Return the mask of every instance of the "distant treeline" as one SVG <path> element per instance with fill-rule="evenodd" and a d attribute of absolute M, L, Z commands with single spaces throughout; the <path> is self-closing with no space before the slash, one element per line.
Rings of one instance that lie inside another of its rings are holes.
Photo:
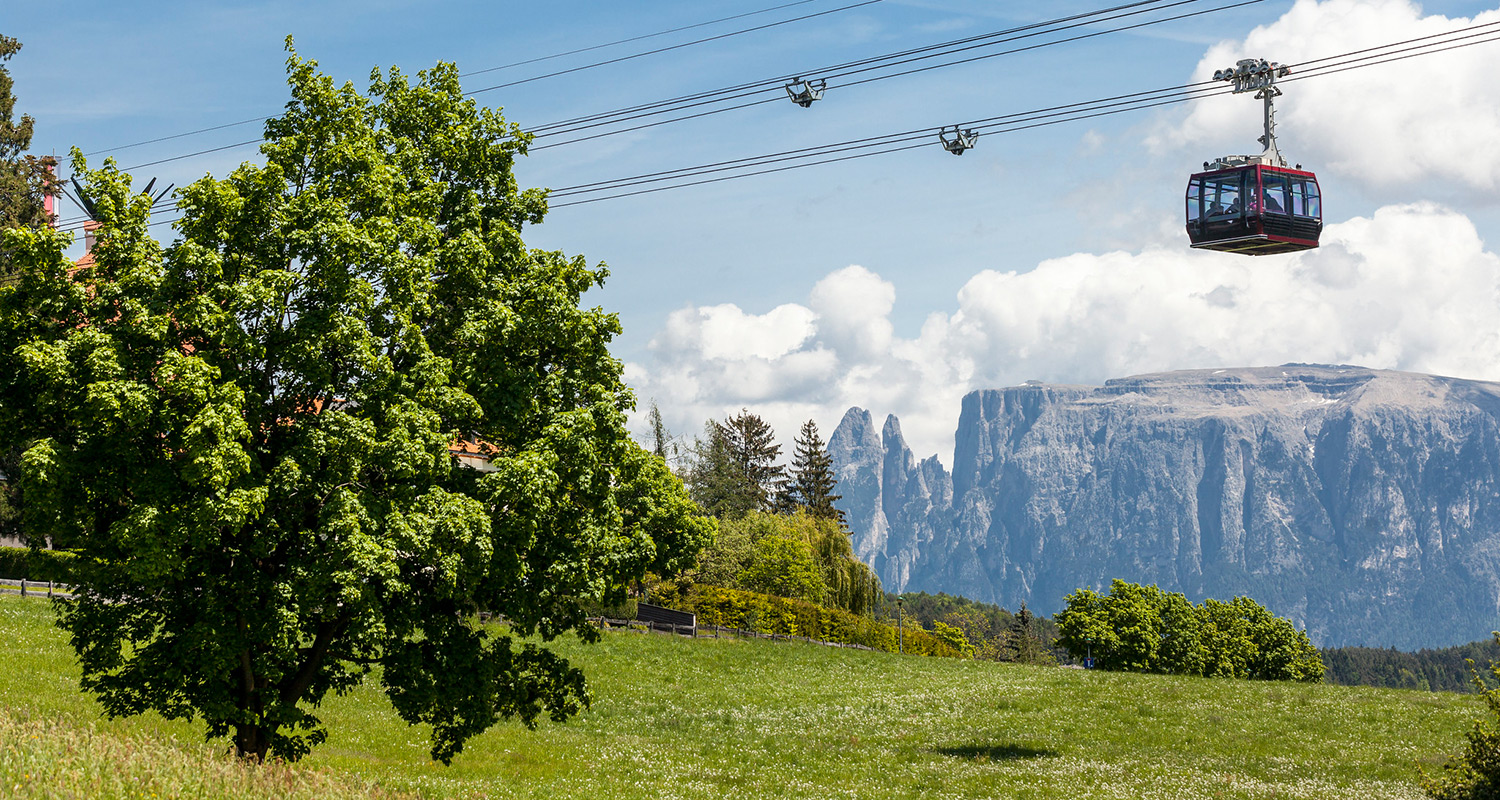
<path fill-rule="evenodd" d="M 1500 660 L 1500 645 L 1493 639 L 1440 649 L 1424 649 L 1414 652 L 1364 647 L 1323 648 L 1321 653 L 1326 669 L 1325 680 L 1332 683 L 1434 691 L 1473 692 L 1472 675 L 1466 659 L 1472 659 L 1481 674 L 1487 674 L 1486 669 L 1492 660 Z"/>
<path fill-rule="evenodd" d="M 940 630 L 939 624 L 959 630 L 974 650 L 971 655 L 980 659 L 1037 663 L 1053 663 L 1068 660 L 1066 652 L 1053 646 L 1057 636 L 1057 627 L 1049 617 L 1033 615 L 1023 607 L 1014 614 L 1000 606 L 942 593 L 934 594 L 920 592 L 899 594 L 908 624 L 913 620 L 930 630 Z M 897 594 L 886 592 L 877 606 L 876 615 L 884 620 L 898 615 Z"/>

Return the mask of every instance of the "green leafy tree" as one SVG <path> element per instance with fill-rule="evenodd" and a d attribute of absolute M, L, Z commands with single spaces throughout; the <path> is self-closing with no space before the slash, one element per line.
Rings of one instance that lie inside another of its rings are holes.
<path fill-rule="evenodd" d="M 34 228 L 48 224 L 51 220 L 45 209 L 45 197 L 59 194 L 51 169 L 56 164 L 52 158 L 27 155 L 34 129 L 34 119 L 29 115 L 15 118 L 14 82 L 5 64 L 23 47 L 17 39 L 0 35 L 0 229 Z M 19 474 L 21 450 L 17 447 L 0 445 L 0 538 L 21 538 L 20 522 L 22 498 L 19 483 L 12 477 Z M 0 283 L 10 282 L 13 255 L 8 246 L 0 241 Z"/>
<path fill-rule="evenodd" d="M 736 454 L 730 433 L 725 427 L 710 419 L 705 425 L 704 435 L 696 440 L 690 456 L 687 478 L 692 499 L 707 513 L 720 520 L 735 520 L 759 509 L 760 499 L 758 491 L 748 478 Z"/>
<path fill-rule="evenodd" d="M 796 439 L 790 475 L 783 493 L 783 504 L 793 509 L 802 508 L 815 517 L 833 520 L 841 526 L 845 524 L 845 514 L 833 505 L 842 496 L 833 493 L 837 485 L 832 466 L 832 460 L 813 420 L 808 420 L 803 425 Z"/>
<path fill-rule="evenodd" d="M 27 155 L 34 129 L 34 119 L 28 114 L 15 118 L 14 82 L 5 65 L 23 47 L 17 39 L 0 35 L 0 229 L 19 228 L 35 228 L 49 224 L 52 219 L 45 209 L 45 197 L 57 195 L 59 190 L 50 170 L 56 163 L 52 158 Z M 0 275 L 9 271 L 10 252 L 0 245 Z"/>
<path fill-rule="evenodd" d="M 5 246 L 17 254 L 18 282 L 0 288 L 0 434 L 22 442 L 27 525 L 77 546 L 77 598 L 61 606 L 60 621 L 78 653 L 83 684 L 113 717 L 155 711 L 169 718 L 203 718 L 210 737 L 229 736 L 241 756 L 298 758 L 326 737 L 314 710 L 329 692 L 349 692 L 377 667 L 384 690 L 404 720 L 430 726 L 433 758 L 447 762 L 474 736 L 503 719 L 567 718 L 590 701 L 584 675 L 548 648 L 513 637 L 598 636 L 586 622 L 582 602 L 620 602 L 628 580 L 685 567 L 712 530 L 663 463 L 630 441 L 625 424 L 633 400 L 607 347 L 620 328 L 616 316 L 579 303 L 607 274 L 579 259 L 525 248 L 519 231 L 547 210 L 544 192 L 518 189 L 511 169 L 530 137 L 463 96 L 455 67 L 442 63 L 412 82 L 395 70 L 372 73 L 368 95 L 334 83 L 293 52 L 287 63 L 292 101 L 266 127 L 262 166 L 244 164 L 223 181 L 206 177 L 181 192 L 180 241 L 163 250 L 148 234 L 149 199 L 109 162 L 94 171 L 75 150 L 74 163 L 100 213 L 94 267 L 75 271 L 63 253 L 66 237 L 49 230 L 6 230 Z M 491 457 L 486 471 L 459 466 L 449 448 L 463 434 Z M 509 634 L 476 623 L 481 609 L 506 614 Z"/>
<path fill-rule="evenodd" d="M 742 589 L 822 604 L 826 591 L 822 572 L 809 546 L 798 539 L 770 536 L 756 542 L 754 555 L 747 567 L 738 577 L 737 582 Z"/>
<path fill-rule="evenodd" d="M 1448 760 L 1440 776 L 1434 777 L 1422 770 L 1423 785 L 1429 795 L 1437 800 L 1495 800 L 1500 797 L 1500 662 L 1491 661 L 1487 671 L 1496 682 L 1494 686 L 1487 685 L 1470 660 L 1473 687 L 1484 696 L 1487 715 L 1476 720 L 1471 730 L 1466 733 L 1467 744 L 1463 753 Z M 1500 646 L 1500 632 L 1495 632 L 1495 643 Z"/>
<path fill-rule="evenodd" d="M 932 623 L 932 635 L 952 648 L 963 658 L 973 658 L 976 653 L 975 647 L 963 630 L 957 627 L 947 624 L 939 619 Z"/>
<path fill-rule="evenodd" d="M 1306 635 L 1287 620 L 1276 617 L 1250 598 L 1241 597 L 1227 603 L 1209 599 L 1197 607 L 1179 593 L 1167 593 L 1154 586 L 1141 586 L 1116 579 L 1105 597 L 1084 588 L 1067 597 L 1067 607 L 1057 615 L 1059 643 L 1077 658 L 1091 651 L 1098 667 L 1104 669 L 1276 680 L 1321 681 L 1324 671 L 1322 660 Z"/>
<path fill-rule="evenodd" d="M 739 586 L 773 594 L 782 593 L 769 587 L 775 582 L 763 576 L 780 567 L 763 565 L 759 562 L 767 553 L 760 550 L 759 543 L 772 538 L 798 542 L 817 569 L 819 590 L 813 592 L 801 587 L 800 578 L 795 581 L 797 596 L 805 599 L 816 595 L 821 603 L 858 614 L 868 614 L 880 592 L 878 579 L 870 568 L 855 558 L 846 533 L 832 520 L 816 518 L 802 511 L 789 515 L 755 511 L 736 519 L 722 520 L 715 541 L 699 552 L 697 568 L 687 575 L 692 582 L 729 587 Z M 753 575 L 753 586 L 743 582 L 742 576 L 748 572 Z"/>

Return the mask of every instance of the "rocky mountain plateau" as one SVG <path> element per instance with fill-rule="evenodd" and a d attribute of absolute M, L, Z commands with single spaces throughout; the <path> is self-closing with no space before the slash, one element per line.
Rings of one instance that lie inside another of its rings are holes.
<path fill-rule="evenodd" d="M 1357 367 L 1291 364 L 1279 367 L 1179 371 L 1109 380 L 1101 387 L 1037 383 L 970 393 L 962 400 L 951 473 L 934 457 L 916 460 L 892 415 L 877 432 L 868 410 L 851 408 L 828 441 L 856 551 L 890 590 L 944 592 L 1050 614 L 1062 608 L 1066 595 L 1082 586 L 1105 590 L 1113 578 L 1155 584 L 1191 598 L 1249 596 L 1306 629 L 1316 645 L 1436 647 L 1486 638 L 1500 626 L 1500 384 Z"/>

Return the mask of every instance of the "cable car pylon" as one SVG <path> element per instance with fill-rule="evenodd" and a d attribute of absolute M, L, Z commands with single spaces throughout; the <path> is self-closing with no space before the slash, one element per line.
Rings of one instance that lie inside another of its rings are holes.
<path fill-rule="evenodd" d="M 1257 140 L 1264 146 L 1260 155 L 1230 155 L 1203 163 L 1203 172 L 1191 175 L 1186 198 L 1187 231 L 1193 248 L 1256 255 L 1285 253 L 1317 248 L 1322 226 L 1321 195 L 1314 172 L 1288 167 L 1276 144 L 1274 99 L 1283 94 L 1274 82 L 1290 73 L 1289 67 L 1261 59 L 1243 59 L 1233 67 L 1216 71 L 1212 78 L 1231 83 L 1235 94 L 1253 92 L 1263 103 L 1263 134 Z"/>

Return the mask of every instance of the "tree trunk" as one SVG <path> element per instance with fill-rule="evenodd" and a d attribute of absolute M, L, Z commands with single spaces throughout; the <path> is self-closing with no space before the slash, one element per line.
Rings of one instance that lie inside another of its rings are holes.
<path fill-rule="evenodd" d="M 237 725 L 234 740 L 237 757 L 256 763 L 263 763 L 269 749 L 271 731 L 257 725 Z"/>

